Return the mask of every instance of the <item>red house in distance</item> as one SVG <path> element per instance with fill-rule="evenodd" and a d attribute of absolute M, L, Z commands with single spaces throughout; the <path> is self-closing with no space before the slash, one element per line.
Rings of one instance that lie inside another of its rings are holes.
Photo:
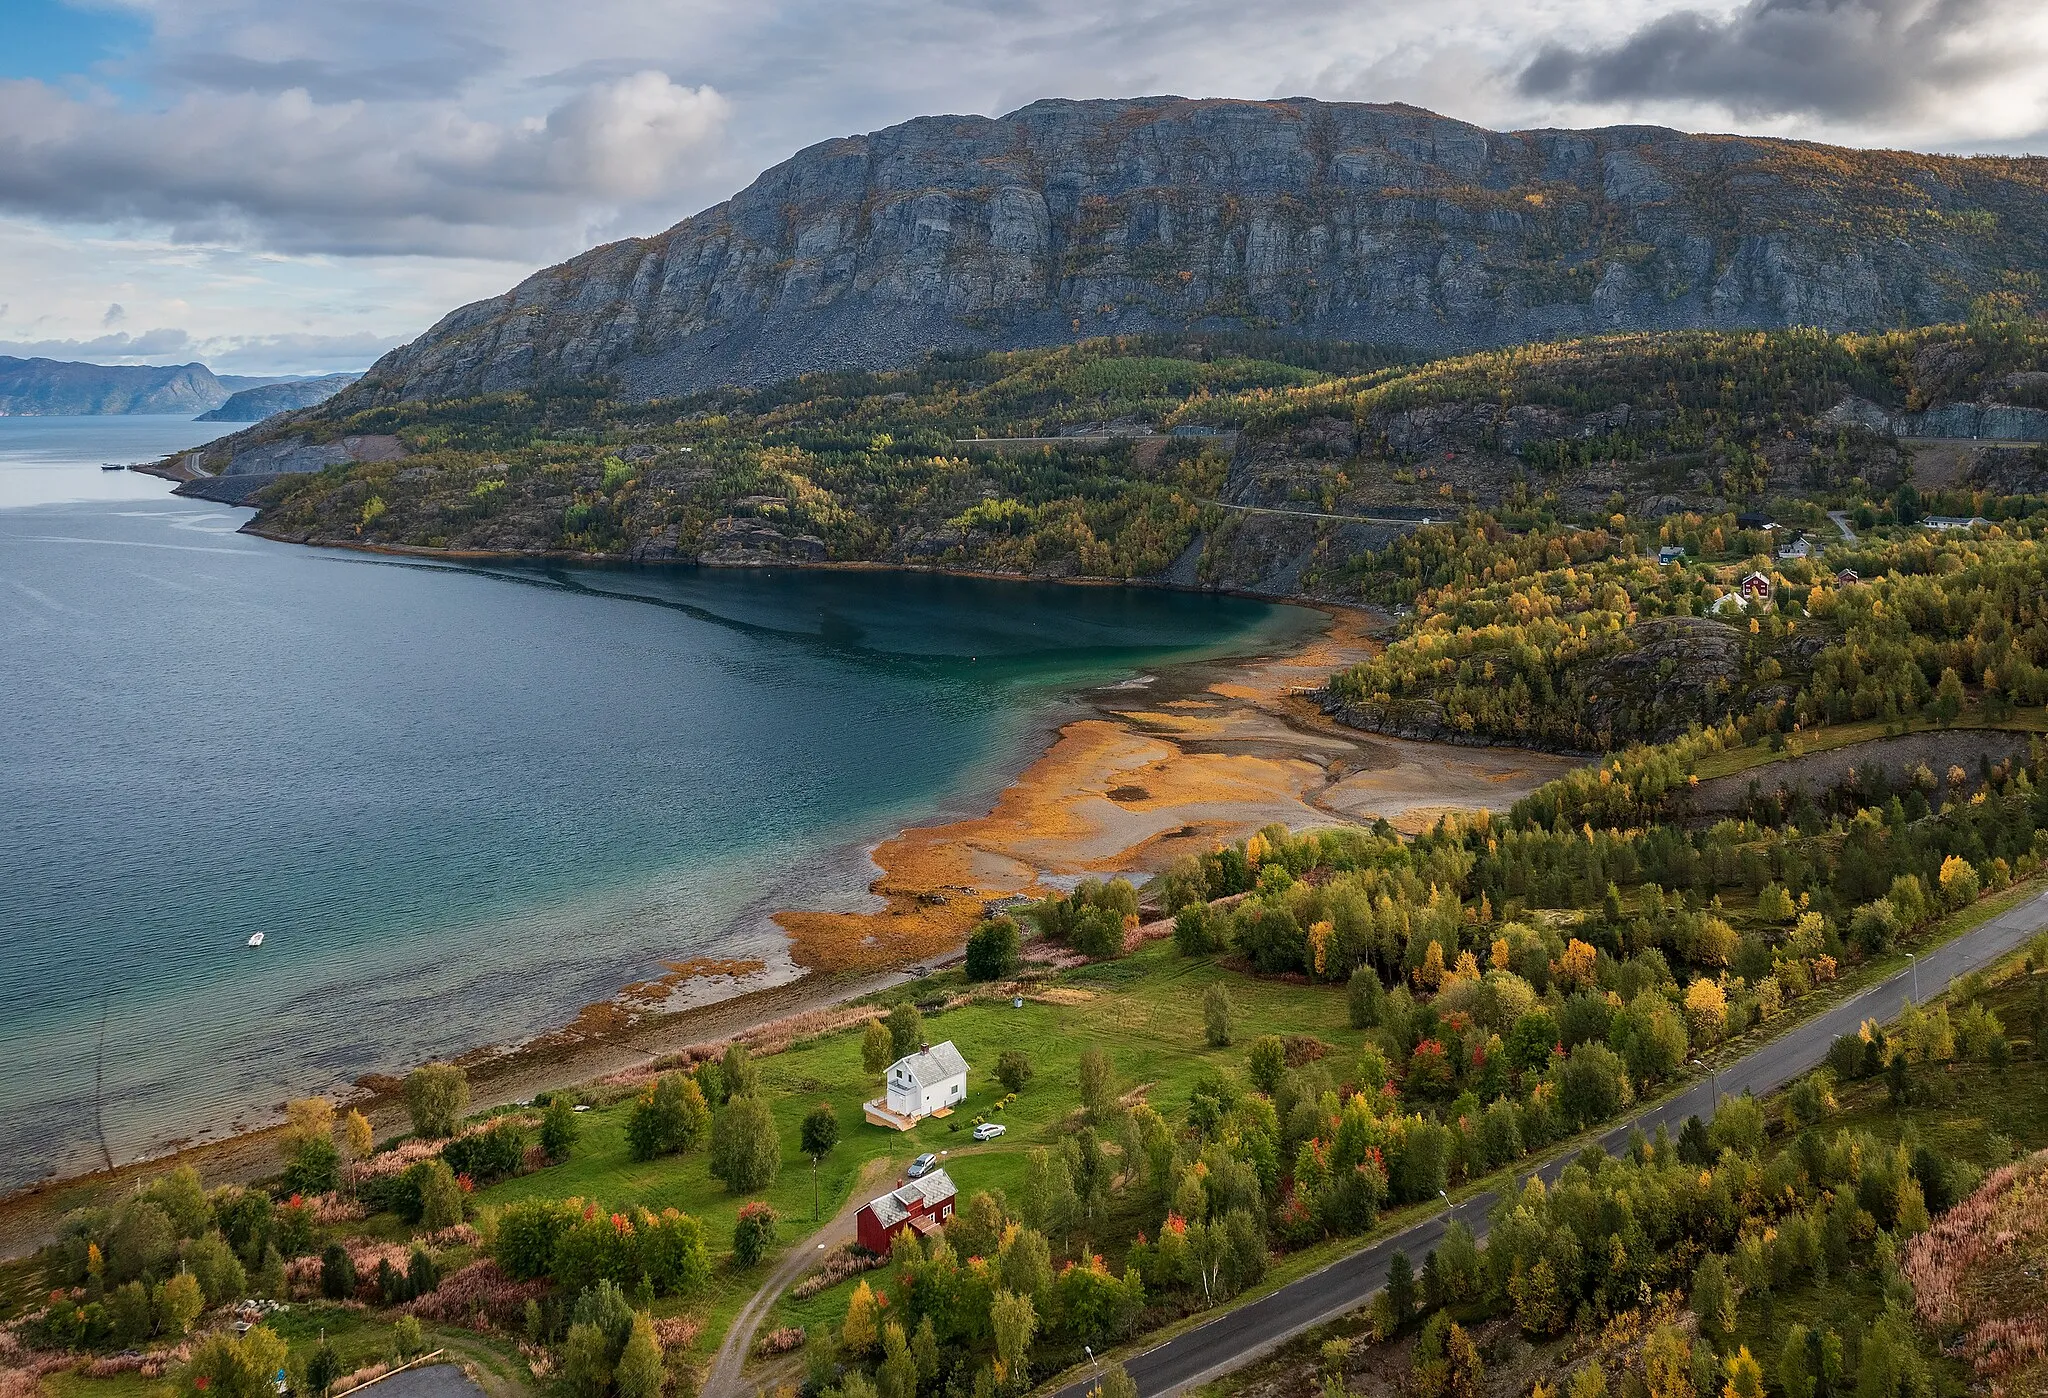
<path fill-rule="evenodd" d="M 886 1255 L 896 1234 L 907 1226 L 921 1236 L 928 1236 L 942 1227 L 955 1211 L 956 1188 L 944 1169 L 937 1169 L 863 1205 L 855 1215 L 857 1242 L 862 1248 L 877 1255 Z"/>

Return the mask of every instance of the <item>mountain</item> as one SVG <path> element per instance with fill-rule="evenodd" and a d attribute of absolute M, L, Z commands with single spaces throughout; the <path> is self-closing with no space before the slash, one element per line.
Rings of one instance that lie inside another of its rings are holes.
<path fill-rule="evenodd" d="M 258 386 L 244 388 L 232 394 L 220 406 L 200 415 L 198 421 L 257 422 L 276 413 L 314 406 L 325 401 L 361 376 L 354 374 L 337 374 L 318 378 L 259 381 Z"/>
<path fill-rule="evenodd" d="M 1041 346 L 1113 332 L 1252 329 L 1442 352 L 1614 330 L 1787 327 L 1866 331 L 2028 310 L 2048 261 L 2048 159 L 1925 155 L 1643 127 L 1498 133 L 1407 106 L 1157 98 L 1037 102 L 1005 117 L 936 116 L 802 150 L 731 199 L 654 236 L 604 245 L 449 315 L 418 340 L 388 354 L 339 401 L 347 409 L 604 377 L 629 400 L 670 395 L 723 383 L 765 383 L 810 370 L 907 365 L 923 351 Z"/>
<path fill-rule="evenodd" d="M 208 411 L 229 399 L 229 390 L 201 363 L 173 366 L 114 366 L 0 356 L 0 415 L 33 416 L 125 414 L 190 414 Z"/>

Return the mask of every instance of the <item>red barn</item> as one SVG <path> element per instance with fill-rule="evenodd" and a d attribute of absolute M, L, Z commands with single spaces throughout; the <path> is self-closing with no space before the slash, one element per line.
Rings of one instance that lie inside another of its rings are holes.
<path fill-rule="evenodd" d="M 938 1230 L 955 1212 L 956 1188 L 944 1169 L 935 1169 L 919 1179 L 910 1181 L 861 1207 L 856 1216 L 857 1243 L 873 1254 L 886 1255 L 896 1234 L 908 1226 L 921 1235 L 928 1235 Z"/>

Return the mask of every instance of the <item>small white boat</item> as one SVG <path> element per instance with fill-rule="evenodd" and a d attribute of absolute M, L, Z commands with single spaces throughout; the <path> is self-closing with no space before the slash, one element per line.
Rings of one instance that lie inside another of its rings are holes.
<path fill-rule="evenodd" d="M 247 946 L 252 947 L 258 947 L 263 944 L 265 934 L 259 931 L 252 934 L 248 939 Z"/>

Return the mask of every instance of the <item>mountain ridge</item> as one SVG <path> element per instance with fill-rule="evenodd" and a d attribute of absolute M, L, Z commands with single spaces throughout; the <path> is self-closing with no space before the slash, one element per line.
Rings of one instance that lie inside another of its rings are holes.
<path fill-rule="evenodd" d="M 201 420 L 254 422 L 275 412 L 314 406 L 359 375 L 339 374 L 318 377 L 217 374 L 199 360 L 179 365 L 113 365 L 0 355 L 0 416 L 80 416 L 197 413 Z M 249 416 L 251 409 L 271 405 Z"/>
<path fill-rule="evenodd" d="M 337 404 L 342 410 L 603 378 L 636 400 L 827 369 L 899 367 L 928 350 L 1030 348 L 1116 332 L 1253 329 L 1443 352 L 1617 330 L 1819 328 L 1843 332 L 1959 320 L 1988 300 L 2004 312 L 2031 310 L 2048 257 L 2048 160 L 1853 150 L 1774 138 L 1692 134 L 1645 126 L 1499 133 L 1404 105 L 1150 97 L 1033 103 L 1003 117 L 931 116 L 810 146 L 771 168 L 738 194 L 655 235 L 604 244 L 446 316 L 422 337 L 385 355 Z"/>

